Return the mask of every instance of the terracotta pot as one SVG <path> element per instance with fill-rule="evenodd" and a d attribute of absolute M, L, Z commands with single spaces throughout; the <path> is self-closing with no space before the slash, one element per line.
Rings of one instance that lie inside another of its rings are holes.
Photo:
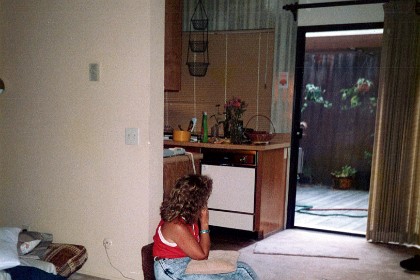
<path fill-rule="evenodd" d="M 354 180 L 354 178 L 352 177 L 333 177 L 333 183 L 334 183 L 333 187 L 336 189 L 343 189 L 343 190 L 352 188 Z"/>

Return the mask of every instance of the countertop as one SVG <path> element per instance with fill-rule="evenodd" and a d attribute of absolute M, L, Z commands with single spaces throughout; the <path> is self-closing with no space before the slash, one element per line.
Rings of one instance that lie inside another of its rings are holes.
<path fill-rule="evenodd" d="M 224 143 L 218 144 L 212 143 L 190 142 L 178 142 L 171 140 L 164 140 L 164 146 L 178 147 L 201 148 L 225 149 L 234 150 L 247 150 L 260 151 L 277 149 L 290 147 L 290 134 L 278 134 L 267 144 L 236 144 Z"/>
<path fill-rule="evenodd" d="M 184 155 L 179 155 L 168 157 L 164 157 L 163 160 L 164 164 L 167 163 L 177 162 L 186 161 L 191 161 L 191 155 L 186 154 Z M 201 160 L 203 157 L 204 156 L 200 153 L 192 153 L 193 159 L 196 160 Z M 177 143 L 179 142 L 175 142 L 173 143 Z"/>

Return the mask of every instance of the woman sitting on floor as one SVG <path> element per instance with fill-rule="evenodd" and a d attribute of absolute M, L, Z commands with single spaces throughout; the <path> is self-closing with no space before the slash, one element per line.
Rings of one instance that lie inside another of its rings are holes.
<path fill-rule="evenodd" d="M 154 265 L 154 270 L 156 279 L 258 279 L 257 275 L 250 266 L 238 260 L 236 270 L 232 272 L 215 274 L 186 274 L 185 271 L 188 265 L 191 260 L 204 260 L 208 258 L 210 247 L 209 222 L 209 213 L 207 207 L 207 203 L 212 190 L 212 181 L 208 176 L 194 175 L 190 175 L 181 178 L 177 181 L 169 196 L 164 199 L 160 208 L 161 220 L 157 228 L 154 238 L 153 256 L 155 260 Z"/>

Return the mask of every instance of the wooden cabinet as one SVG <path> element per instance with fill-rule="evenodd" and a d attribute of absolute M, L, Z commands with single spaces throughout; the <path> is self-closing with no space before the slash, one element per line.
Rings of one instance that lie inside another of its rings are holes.
<path fill-rule="evenodd" d="M 217 226 L 254 232 L 260 240 L 285 228 L 288 153 L 289 137 L 284 137 L 286 142 L 263 145 L 230 145 L 203 143 L 177 142 L 165 141 L 165 147 L 181 146 L 188 150 L 203 153 L 201 164 L 208 164 L 211 169 L 207 166 L 203 173 L 218 177 L 213 179 L 219 186 L 213 186 L 217 201 L 210 216 L 215 222 Z M 216 154 L 224 153 L 223 159 L 239 160 L 241 164 L 232 164 L 238 166 L 242 165 L 245 173 L 235 174 L 233 168 L 218 164 Z M 234 196 L 232 188 L 239 184 L 238 188 L 247 188 Z M 239 209 L 235 204 L 235 209 L 230 208 L 234 203 L 236 196 L 239 200 Z M 221 168 L 231 168 L 232 171 L 223 172 L 221 176 Z M 225 200 L 230 205 L 226 208 L 226 203 L 220 207 L 220 203 Z M 225 194 L 219 193 L 226 189 Z M 235 182 L 237 176 L 241 177 Z M 246 177 L 246 182 L 241 181 Z M 241 155 L 238 159 L 235 155 Z M 252 207 L 250 211 L 249 204 Z"/>
<path fill-rule="evenodd" d="M 283 230 L 285 226 L 286 202 L 287 164 L 288 153 L 286 148 L 281 149 L 267 150 L 258 152 L 258 158 L 256 174 L 255 215 L 255 228 L 258 233 L 259 239 L 277 231 Z"/>
<path fill-rule="evenodd" d="M 165 0 L 165 36 L 164 73 L 164 87 L 165 91 L 179 91 L 181 88 L 181 74 L 182 52 L 182 0 Z"/>
<path fill-rule="evenodd" d="M 202 158 L 202 154 L 194 153 L 193 152 L 192 156 L 186 155 L 175 156 L 166 158 L 163 159 L 163 182 L 164 196 L 168 195 L 170 191 L 174 186 L 177 179 L 181 177 L 190 174 L 194 174 L 194 169 L 198 175 L 200 172 L 200 161 Z M 194 168 L 192 163 L 194 160 Z"/>

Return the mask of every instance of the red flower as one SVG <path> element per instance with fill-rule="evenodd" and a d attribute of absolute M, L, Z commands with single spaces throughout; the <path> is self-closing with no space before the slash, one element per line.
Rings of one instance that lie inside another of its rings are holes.
<path fill-rule="evenodd" d="M 240 119 L 242 115 L 246 110 L 247 104 L 239 98 L 235 97 L 231 97 L 233 98 L 229 100 L 224 105 L 226 113 L 226 119 L 230 119 L 234 118 L 236 119 Z"/>
<path fill-rule="evenodd" d="M 370 89 L 373 83 L 370 81 L 366 79 L 361 78 L 357 81 L 356 88 L 359 93 L 365 93 L 369 92 Z"/>

